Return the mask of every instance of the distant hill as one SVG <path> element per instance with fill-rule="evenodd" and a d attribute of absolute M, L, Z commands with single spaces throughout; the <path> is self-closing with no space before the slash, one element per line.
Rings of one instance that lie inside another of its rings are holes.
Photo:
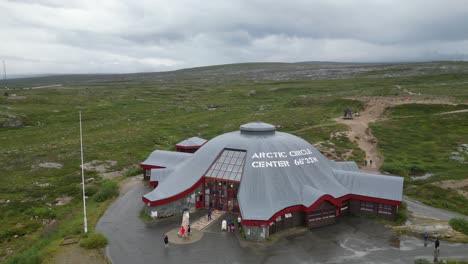
<path fill-rule="evenodd" d="M 387 77 L 412 76 L 423 74 L 458 73 L 468 71 L 468 62 L 435 62 L 413 63 L 357 63 L 323 62 L 311 61 L 307 62 L 287 63 L 276 62 L 262 63 L 245 63 L 218 65 L 190 68 L 165 72 L 148 72 L 128 74 L 76 74 L 34 77 L 6 80 L 9 88 L 27 88 L 60 84 L 65 85 L 90 85 L 103 83 L 160 81 L 161 82 L 189 79 L 196 82 L 257 81 L 280 81 L 303 80 L 334 79 L 344 79 L 356 77 L 389 78 Z"/>

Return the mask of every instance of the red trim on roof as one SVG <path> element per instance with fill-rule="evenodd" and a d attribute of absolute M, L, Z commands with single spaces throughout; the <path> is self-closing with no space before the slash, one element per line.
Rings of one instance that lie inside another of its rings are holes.
<path fill-rule="evenodd" d="M 396 206 L 400 206 L 402 202 L 401 201 L 397 201 L 385 199 L 378 198 L 365 196 L 358 195 L 352 194 L 348 194 L 337 199 L 341 202 L 352 199 L 353 200 L 358 200 L 371 202 L 383 204 L 387 204 Z"/>
<path fill-rule="evenodd" d="M 167 167 L 159 166 L 145 164 L 141 163 L 143 164 L 140 164 L 140 167 L 144 169 L 158 169 L 165 168 Z"/>
<path fill-rule="evenodd" d="M 185 146 L 175 145 L 177 149 L 191 149 L 189 150 L 199 149 L 202 145 L 189 146 Z"/>
<path fill-rule="evenodd" d="M 336 206 L 341 206 L 342 204 L 341 202 L 330 195 L 323 195 L 310 206 L 308 207 L 303 206 L 305 205 L 297 205 L 291 206 L 279 211 L 273 215 L 270 219 L 266 221 L 262 220 L 251 220 L 243 219 L 242 221 L 243 225 L 252 226 L 258 226 L 267 225 L 272 222 L 278 217 L 287 213 L 290 213 L 296 211 L 303 211 L 307 213 L 309 213 L 312 211 L 323 202 L 327 201 L 335 205 Z"/>
<path fill-rule="evenodd" d="M 231 183 L 240 183 L 240 181 L 232 180 L 225 179 L 221 178 L 212 177 L 208 176 L 205 176 L 203 177 L 207 179 L 221 181 Z"/>
<path fill-rule="evenodd" d="M 330 195 L 324 195 L 321 197 L 309 207 L 306 207 L 302 205 L 295 205 L 284 209 L 274 214 L 270 219 L 265 221 L 263 220 L 253 220 L 243 219 L 242 221 L 243 225 L 250 226 L 264 226 L 268 225 L 272 222 L 278 217 L 282 215 L 296 211 L 304 211 L 305 213 L 309 213 L 312 211 L 324 201 L 328 201 L 336 206 L 341 207 L 343 201 L 350 200 L 350 199 L 357 200 L 372 202 L 376 203 L 393 205 L 397 206 L 402 205 L 400 201 L 389 200 L 385 199 L 350 194 L 341 197 L 337 199 Z"/>
<path fill-rule="evenodd" d="M 174 196 L 164 199 L 155 201 L 151 201 L 149 200 L 144 197 L 142 197 L 143 202 L 148 206 L 155 206 L 164 204 L 172 202 L 182 198 L 194 191 L 203 181 L 205 177 L 201 177 L 193 186 L 186 190 Z"/>

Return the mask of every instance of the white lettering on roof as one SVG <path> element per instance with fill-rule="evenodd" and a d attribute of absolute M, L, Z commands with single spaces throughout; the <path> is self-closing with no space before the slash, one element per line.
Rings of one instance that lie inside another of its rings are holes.
<path fill-rule="evenodd" d="M 309 149 L 303 149 L 299 150 L 294 150 L 287 152 L 282 151 L 276 152 L 259 152 L 253 153 L 252 158 L 254 161 L 250 164 L 254 168 L 267 168 L 286 167 L 290 167 L 291 165 L 300 166 L 317 163 L 319 161 L 316 156 L 312 156 L 313 152 Z M 279 159 L 285 159 L 288 158 L 291 160 L 276 160 Z M 265 159 L 263 160 L 257 160 L 259 159 Z"/>

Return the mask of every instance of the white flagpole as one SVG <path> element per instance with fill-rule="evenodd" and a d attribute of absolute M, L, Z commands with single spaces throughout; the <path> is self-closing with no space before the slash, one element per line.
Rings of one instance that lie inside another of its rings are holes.
<path fill-rule="evenodd" d="M 84 219 L 84 231 L 86 235 L 88 230 L 87 225 L 86 206 L 85 197 L 85 188 L 84 173 L 83 154 L 83 146 L 82 131 L 81 112 L 82 111 L 79 111 L 80 123 L 80 137 L 81 155 L 81 163 L 82 179 L 82 183 L 83 201 Z"/>

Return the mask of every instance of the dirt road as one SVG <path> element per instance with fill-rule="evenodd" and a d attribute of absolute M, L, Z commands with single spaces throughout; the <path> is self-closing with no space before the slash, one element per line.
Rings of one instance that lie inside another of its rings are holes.
<path fill-rule="evenodd" d="M 378 152 L 377 145 L 377 140 L 373 135 L 369 127 L 369 123 L 375 122 L 380 119 L 386 108 L 404 104 L 453 104 L 452 100 L 448 98 L 426 98 L 418 96 L 390 96 L 386 97 L 368 97 L 348 98 L 354 100 L 365 102 L 365 109 L 352 119 L 346 120 L 340 117 L 334 120 L 350 127 L 350 130 L 346 133 L 348 137 L 352 142 L 356 142 L 361 149 L 366 153 L 366 159 L 368 162 L 368 166 L 361 165 L 361 169 L 364 171 L 374 173 L 379 173 L 379 170 L 383 163 L 384 157 Z"/>

